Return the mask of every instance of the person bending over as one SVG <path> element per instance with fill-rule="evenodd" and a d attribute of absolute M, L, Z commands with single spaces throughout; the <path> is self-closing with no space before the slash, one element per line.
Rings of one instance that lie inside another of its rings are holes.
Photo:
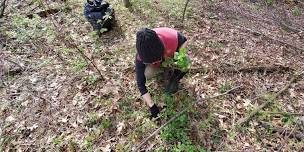
<path fill-rule="evenodd" d="M 138 88 L 141 94 L 143 99 L 149 107 L 151 114 L 151 118 L 156 118 L 160 111 L 156 104 L 153 102 L 145 84 L 147 79 L 149 79 L 153 77 L 159 72 L 160 68 L 162 62 L 169 58 L 173 58 L 175 53 L 179 51 L 182 48 L 186 46 L 187 39 L 179 32 L 174 29 L 165 27 L 156 28 L 152 29 L 144 28 L 137 32 L 136 37 L 136 47 L 137 51 L 135 63 L 136 67 L 136 77 Z M 177 92 L 179 81 L 187 73 L 177 69 L 174 69 L 165 90 L 168 93 L 173 93 Z"/>

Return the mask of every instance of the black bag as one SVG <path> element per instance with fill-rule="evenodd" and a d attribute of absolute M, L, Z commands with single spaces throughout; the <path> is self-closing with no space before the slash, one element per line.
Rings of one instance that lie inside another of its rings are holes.
<path fill-rule="evenodd" d="M 111 5 L 107 2 L 103 0 L 97 0 L 91 1 L 87 0 L 87 1 L 84 6 L 84 15 L 93 27 L 93 29 L 97 31 L 99 34 L 107 31 L 111 30 L 114 25 L 114 10 Z"/>

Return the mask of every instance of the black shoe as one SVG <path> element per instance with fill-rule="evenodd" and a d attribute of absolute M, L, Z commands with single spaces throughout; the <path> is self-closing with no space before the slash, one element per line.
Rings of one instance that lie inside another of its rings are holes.
<path fill-rule="evenodd" d="M 170 80 L 168 85 L 167 86 L 165 90 L 165 92 L 169 94 L 173 94 L 177 92 L 178 91 L 179 81 L 180 80 Z"/>
<path fill-rule="evenodd" d="M 179 70 L 174 70 L 173 74 L 169 81 L 169 83 L 166 88 L 165 91 L 165 92 L 169 94 L 173 94 L 177 92 L 178 90 L 179 83 L 180 79 L 184 78 L 183 77 L 186 73 L 187 72 L 183 72 Z"/>

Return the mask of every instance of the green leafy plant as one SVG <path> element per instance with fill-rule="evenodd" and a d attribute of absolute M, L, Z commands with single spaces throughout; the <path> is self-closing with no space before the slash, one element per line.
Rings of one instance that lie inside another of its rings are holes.
<path fill-rule="evenodd" d="M 187 50 L 186 48 L 182 48 L 178 51 L 180 52 L 175 52 L 174 57 L 172 58 L 167 58 L 162 64 L 163 67 L 171 67 L 176 68 L 182 71 L 186 71 L 190 69 L 191 65 L 191 61 L 188 55 L 187 54 Z"/>
<path fill-rule="evenodd" d="M 302 13 L 301 9 L 298 7 L 296 7 L 291 10 L 291 11 L 294 16 L 300 16 Z"/>
<path fill-rule="evenodd" d="M 105 129 L 105 128 L 109 128 L 110 127 L 112 123 L 110 119 L 103 119 L 101 125 L 101 127 Z"/>
<path fill-rule="evenodd" d="M 79 57 L 71 61 L 71 65 L 75 70 L 76 71 L 80 71 L 84 70 L 85 67 L 87 67 L 87 61 L 84 59 Z"/>
<path fill-rule="evenodd" d="M 269 6 L 273 4 L 273 0 L 266 0 L 267 5 L 269 5 Z"/>
<path fill-rule="evenodd" d="M 215 116 L 212 114 L 208 114 L 208 115 L 207 119 L 204 120 L 200 122 L 199 127 L 200 129 L 204 131 L 212 126 L 212 125 L 215 121 Z"/>
<path fill-rule="evenodd" d="M 93 85 L 95 84 L 97 80 L 97 76 L 95 75 L 92 75 L 88 76 L 86 80 L 88 83 L 88 84 Z"/>
<path fill-rule="evenodd" d="M 175 145 L 173 149 L 172 150 L 172 151 L 179 152 L 185 152 L 183 151 L 192 152 L 208 152 L 204 149 L 199 147 L 197 147 L 194 145 L 190 143 L 177 143 L 179 144 Z"/>
<path fill-rule="evenodd" d="M 89 114 L 88 115 L 87 124 L 91 126 L 96 124 L 97 123 L 99 118 L 97 114 L 95 113 L 91 113 Z"/>
<path fill-rule="evenodd" d="M 58 146 L 62 144 L 64 140 L 64 138 L 61 134 L 61 136 L 54 138 L 52 142 L 53 142 L 54 145 Z"/>
<path fill-rule="evenodd" d="M 175 63 L 179 69 L 180 68 L 183 71 L 185 71 L 189 69 L 190 69 L 191 65 L 191 61 L 187 54 L 187 49 L 185 48 L 181 48 L 178 53 L 177 51 L 174 56 L 175 61 L 176 59 Z"/>
<path fill-rule="evenodd" d="M 91 133 L 85 137 L 84 142 L 85 147 L 87 151 L 93 151 L 93 145 L 96 138 L 95 136 L 97 136 L 93 133 Z"/>
<path fill-rule="evenodd" d="M 223 93 L 231 89 L 232 87 L 232 86 L 231 82 L 225 81 L 224 83 L 220 85 L 219 90 L 222 94 Z"/>

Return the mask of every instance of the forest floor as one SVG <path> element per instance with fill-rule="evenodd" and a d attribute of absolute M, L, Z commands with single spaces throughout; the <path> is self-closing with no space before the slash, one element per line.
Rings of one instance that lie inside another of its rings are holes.
<path fill-rule="evenodd" d="M 233 0 L 229 1 L 219 0 L 202 0 L 190 1 L 184 23 L 181 22 L 184 0 L 131 0 L 132 6 L 129 10 L 118 0 L 109 1 L 115 9 L 116 27 L 112 31 L 105 33 L 99 38 L 94 33 L 83 15 L 83 0 L 71 0 L 63 2 L 59 0 L 47 1 L 7 1 L 4 17 L 0 19 L 0 77 L 0 151 L 132 151 L 155 130 L 176 114 L 194 101 L 224 92 L 237 86 L 241 87 L 225 96 L 210 100 L 205 100 L 195 105 L 143 145 L 140 149 L 148 151 L 304 151 L 304 79 L 302 75 L 285 90 L 275 98 L 274 94 L 280 91 L 294 76 L 304 70 L 304 2 L 300 0 Z M 148 86 L 155 102 L 162 107 L 161 123 L 150 120 L 147 106 L 143 103 L 136 85 L 134 64 L 135 54 L 135 34 L 141 27 L 163 27 L 171 27 L 181 31 L 188 39 L 192 66 L 190 71 L 182 81 L 182 89 L 172 96 L 165 95 L 157 80 L 148 81 Z M 255 109 L 267 101 L 274 101 L 261 110 L 245 124 L 239 126 L 239 121 L 246 117 Z"/>

